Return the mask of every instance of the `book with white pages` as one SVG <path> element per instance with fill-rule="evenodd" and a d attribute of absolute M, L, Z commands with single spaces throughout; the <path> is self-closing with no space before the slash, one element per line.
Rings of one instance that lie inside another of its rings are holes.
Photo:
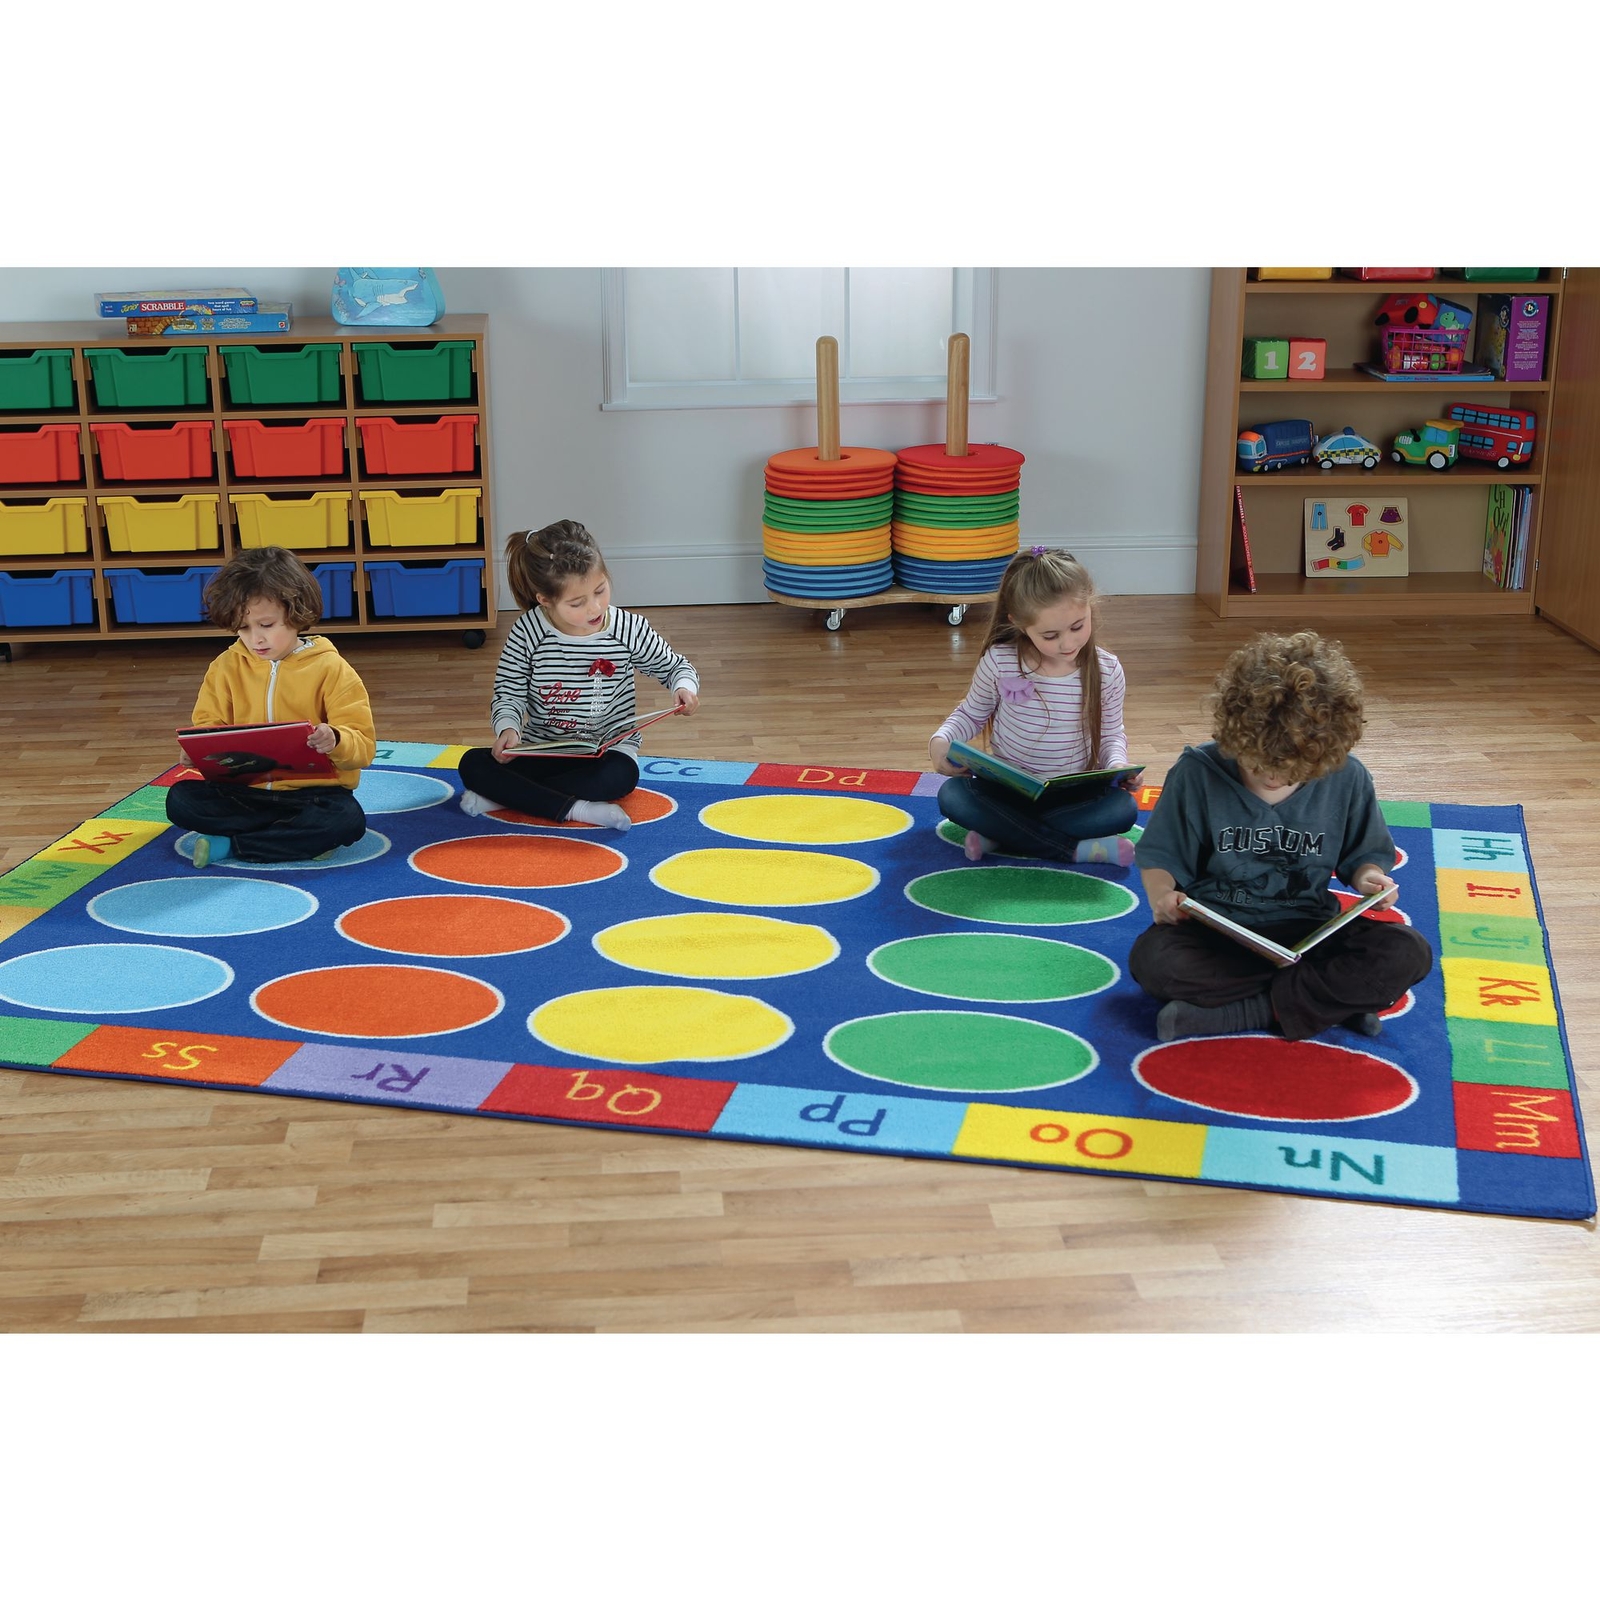
<path fill-rule="evenodd" d="M 1237 923 L 1216 909 L 1184 895 L 1179 903 L 1190 916 L 1282 968 L 1297 964 L 1307 951 L 1374 907 L 1392 891 L 1386 887 L 1354 902 L 1292 946 L 1285 946 L 1266 935 Z"/>

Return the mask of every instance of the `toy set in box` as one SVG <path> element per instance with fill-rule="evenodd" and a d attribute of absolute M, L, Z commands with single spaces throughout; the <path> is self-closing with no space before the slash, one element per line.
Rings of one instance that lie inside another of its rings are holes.
<path fill-rule="evenodd" d="M 154 316 L 130 316 L 127 320 L 127 331 L 130 336 L 147 337 L 169 337 L 200 336 L 224 333 L 261 333 L 290 331 L 292 320 L 292 305 L 285 303 L 263 303 L 254 312 L 219 314 L 197 312 Z"/>
<path fill-rule="evenodd" d="M 1550 302 L 1550 295 L 1481 295 L 1477 358 L 1500 382 L 1538 382 L 1543 380 Z"/>
<path fill-rule="evenodd" d="M 258 312 L 259 303 L 256 297 L 244 289 L 207 289 L 183 291 L 98 293 L 94 296 L 98 316 L 105 318 L 139 318 L 143 317 L 241 314 Z"/>

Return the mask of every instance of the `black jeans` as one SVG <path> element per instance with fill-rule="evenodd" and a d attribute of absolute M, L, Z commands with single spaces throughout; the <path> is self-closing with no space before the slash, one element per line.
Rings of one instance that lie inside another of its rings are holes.
<path fill-rule="evenodd" d="M 1142 988 L 1160 1001 L 1181 1000 L 1206 1008 L 1266 993 L 1286 1038 L 1306 1039 L 1358 1013 L 1383 1011 L 1431 972 L 1434 954 L 1425 938 L 1408 926 L 1360 917 L 1308 951 L 1297 964 L 1281 969 L 1197 921 L 1152 925 L 1136 939 L 1129 956 L 1129 971 Z M 1257 930 L 1289 947 L 1320 925 L 1320 919 L 1264 925 Z"/>
<path fill-rule="evenodd" d="M 182 780 L 167 790 L 167 816 L 176 825 L 201 833 L 231 838 L 234 855 L 243 861 L 269 863 L 304 860 L 360 839 L 366 830 L 366 817 L 353 792 L 341 785 L 323 784 L 291 789 L 274 789 L 206 780 Z"/>
<path fill-rule="evenodd" d="M 465 751 L 458 766 L 463 786 L 500 806 L 559 822 L 567 817 L 574 799 L 615 803 L 638 787 L 639 766 L 630 754 L 614 749 L 597 758 L 561 756 L 519 756 L 506 763 L 497 762 L 489 748 L 479 747 Z"/>

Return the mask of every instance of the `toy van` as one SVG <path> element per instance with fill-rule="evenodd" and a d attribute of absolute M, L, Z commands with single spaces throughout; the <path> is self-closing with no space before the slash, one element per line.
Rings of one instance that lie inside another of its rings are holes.
<path fill-rule="evenodd" d="M 1241 431 L 1238 437 L 1237 454 L 1239 470 L 1253 472 L 1303 465 L 1311 461 L 1315 438 L 1310 422 L 1302 418 L 1267 423 Z"/>
<path fill-rule="evenodd" d="M 1341 432 L 1323 437 L 1314 447 L 1313 458 L 1320 469 L 1330 469 L 1337 465 L 1356 465 L 1369 470 L 1378 466 L 1382 458 L 1379 448 L 1347 426 Z"/>
<path fill-rule="evenodd" d="M 1436 470 L 1443 470 L 1456 462 L 1459 452 L 1459 439 L 1463 425 L 1458 421 L 1430 420 L 1419 427 L 1402 433 L 1395 438 L 1391 455 L 1395 462 L 1413 465 L 1425 465 Z"/>

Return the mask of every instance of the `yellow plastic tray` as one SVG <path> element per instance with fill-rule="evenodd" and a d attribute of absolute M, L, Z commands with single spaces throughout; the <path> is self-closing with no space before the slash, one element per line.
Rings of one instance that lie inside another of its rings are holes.
<path fill-rule="evenodd" d="M 447 489 L 436 495 L 404 495 L 392 490 L 362 492 L 368 542 L 373 546 L 438 546 L 475 544 L 477 540 L 478 504 L 482 490 L 475 488 Z"/>
<path fill-rule="evenodd" d="M 0 502 L 0 555 L 50 555 L 87 552 L 87 498 L 53 498 L 41 503 L 10 505 Z"/>
<path fill-rule="evenodd" d="M 178 500 L 146 502 L 131 496 L 100 497 L 99 503 L 104 515 L 110 548 L 113 553 L 163 552 L 219 548 L 219 497 L 215 494 L 182 496 Z"/>
<path fill-rule="evenodd" d="M 1290 267 L 1258 267 L 1257 272 L 1258 281 L 1281 280 L 1321 280 L 1332 279 L 1334 268 Z"/>
<path fill-rule="evenodd" d="M 265 494 L 230 495 L 241 546 L 247 548 L 275 545 L 296 549 L 347 547 L 350 542 L 350 492 L 321 491 L 305 499 L 281 500 Z"/>

